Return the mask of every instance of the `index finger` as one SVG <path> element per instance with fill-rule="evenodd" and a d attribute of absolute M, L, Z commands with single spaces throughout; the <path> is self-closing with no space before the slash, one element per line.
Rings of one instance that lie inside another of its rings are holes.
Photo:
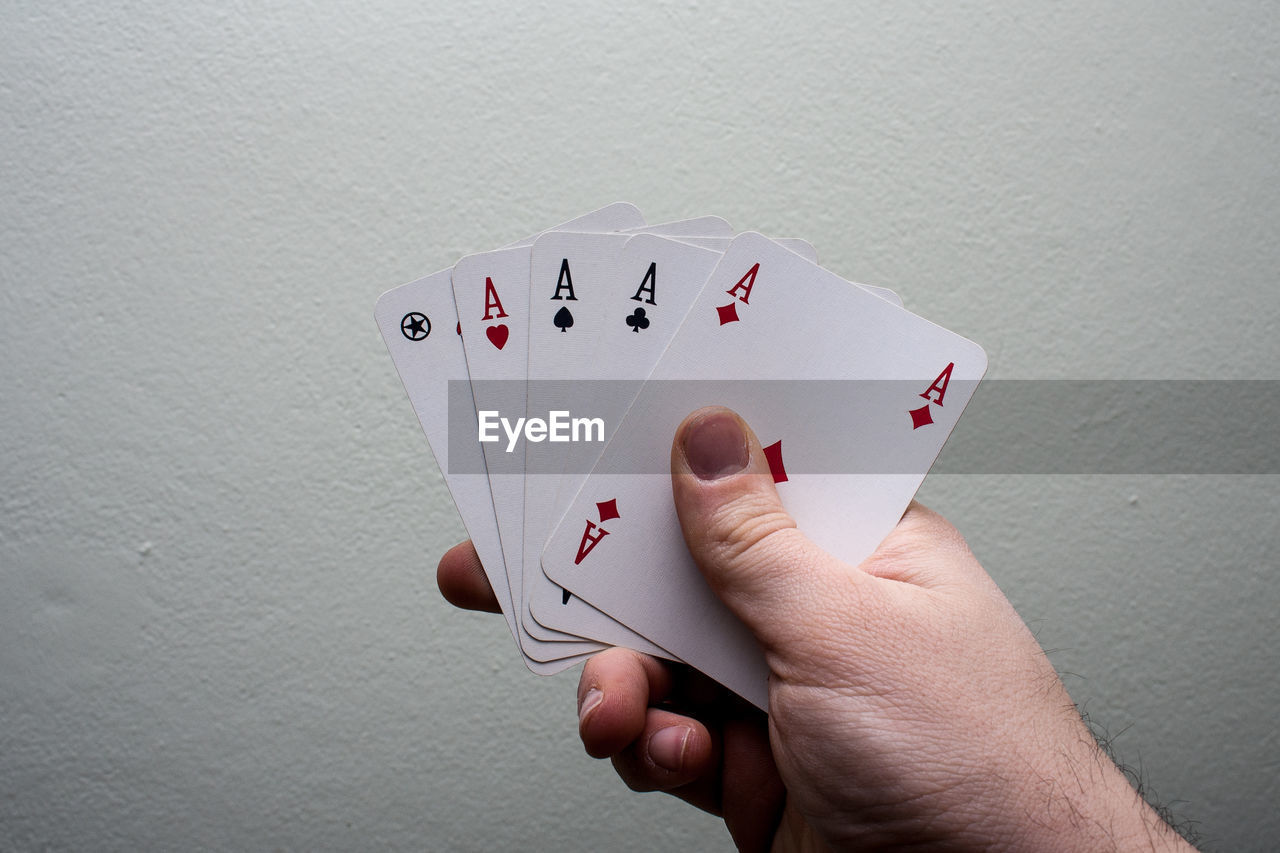
<path fill-rule="evenodd" d="M 437 571 L 437 583 L 444 598 L 455 606 L 464 609 L 497 613 L 501 612 L 499 605 L 483 569 L 481 562 L 472 544 L 469 540 L 453 547 L 441 558 Z"/>

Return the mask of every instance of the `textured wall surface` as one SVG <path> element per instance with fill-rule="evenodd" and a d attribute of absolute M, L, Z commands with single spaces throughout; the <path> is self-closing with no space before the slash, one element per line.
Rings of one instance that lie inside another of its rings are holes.
<path fill-rule="evenodd" d="M 571 673 L 543 681 L 525 672 L 499 619 L 452 611 L 434 591 L 435 560 L 463 531 L 371 318 L 380 291 L 617 198 L 636 202 L 652 221 L 714 212 L 739 227 L 810 238 L 832 270 L 900 291 L 908 306 L 986 346 L 994 378 L 1280 378 L 1280 54 L 1275 3 L 894 4 L 723 2 L 457 2 L 102 4 L 13 2 L 0 15 L 0 401 L 0 849 L 468 850 L 729 849 L 720 823 L 659 795 L 634 795 L 577 744 Z M 953 520 L 1051 652 L 1076 700 L 1113 733 L 1119 754 L 1218 850 L 1269 850 L 1280 836 L 1276 561 L 1280 482 L 1276 476 L 956 475 L 929 478 L 921 496 Z"/>

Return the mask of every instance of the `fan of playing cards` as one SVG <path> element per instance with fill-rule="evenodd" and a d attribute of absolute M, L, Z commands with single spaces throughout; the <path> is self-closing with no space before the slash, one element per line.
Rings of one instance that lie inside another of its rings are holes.
<path fill-rule="evenodd" d="M 527 666 L 539 675 L 556 673 L 609 646 L 623 646 L 691 665 L 763 709 L 767 707 L 767 669 L 757 642 L 705 585 L 685 546 L 670 494 L 669 459 L 674 430 L 690 411 L 705 405 L 726 405 L 741 414 L 761 439 L 783 502 L 810 539 L 855 565 L 870 553 L 899 520 L 986 370 L 981 347 L 906 310 L 892 290 L 852 283 L 820 267 L 808 242 L 735 232 L 716 216 L 648 226 L 635 206 L 618 202 L 501 249 L 463 257 L 455 266 L 384 293 L 376 305 L 376 321 Z"/>

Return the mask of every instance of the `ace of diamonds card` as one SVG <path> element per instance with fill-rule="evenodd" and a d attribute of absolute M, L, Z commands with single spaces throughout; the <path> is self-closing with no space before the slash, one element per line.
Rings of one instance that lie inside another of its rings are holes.
<path fill-rule="evenodd" d="M 862 561 L 896 525 L 987 368 L 986 354 L 977 345 L 860 288 L 754 233 L 734 238 L 653 373 L 549 541 L 541 562 L 550 579 L 761 707 L 767 704 L 767 669 L 755 640 L 709 590 L 688 555 L 671 499 L 668 462 L 674 430 L 689 412 L 708 404 L 726 405 L 745 417 L 765 447 L 781 499 L 807 536 L 851 565 Z"/>

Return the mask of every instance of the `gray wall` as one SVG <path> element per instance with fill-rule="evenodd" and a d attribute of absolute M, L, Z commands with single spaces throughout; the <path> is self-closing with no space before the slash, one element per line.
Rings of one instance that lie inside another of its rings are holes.
<path fill-rule="evenodd" d="M 452 611 L 434 591 L 435 559 L 463 532 L 370 316 L 380 291 L 617 198 L 636 202 L 653 221 L 715 212 L 740 227 L 811 238 L 830 269 L 899 291 L 911 308 L 984 344 L 994 378 L 1279 378 L 1280 58 L 1275 3 L 882 4 L 863 11 L 846 2 L 450 3 L 103 4 L 9 3 L 0 26 L 0 354 L 0 847 L 64 849 L 728 849 L 720 824 L 658 795 L 634 795 L 576 745 L 572 673 L 542 681 L 525 672 L 499 619 Z M 1266 850 L 1280 834 L 1277 800 L 1277 480 L 1276 476 L 952 475 L 931 477 L 921 496 L 955 521 L 1067 675 L 1068 686 L 1149 784 L 1221 850 Z"/>

